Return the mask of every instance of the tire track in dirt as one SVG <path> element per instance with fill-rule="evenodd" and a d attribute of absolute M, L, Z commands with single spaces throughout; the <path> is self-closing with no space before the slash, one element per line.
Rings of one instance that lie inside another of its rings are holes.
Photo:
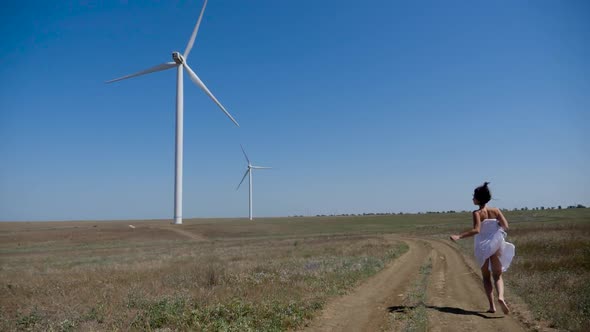
<path fill-rule="evenodd" d="M 411 239 L 403 239 L 409 247 L 408 251 L 396 259 L 377 274 L 369 278 L 358 287 L 349 293 L 330 302 L 316 319 L 310 325 L 307 330 L 314 331 L 378 331 L 388 324 L 388 313 L 387 308 L 405 295 L 405 291 L 413 282 L 415 277 L 418 273 L 423 260 L 427 257 L 431 249 L 422 241 Z"/>
<path fill-rule="evenodd" d="M 367 280 L 347 295 L 334 299 L 310 325 L 308 331 L 374 331 L 391 330 L 388 307 L 404 308 L 406 295 L 419 276 L 419 268 L 430 259 L 432 263 L 432 269 L 426 291 L 426 308 L 428 316 L 428 331 L 525 331 L 523 326 L 515 317 L 503 315 L 498 308 L 498 312 L 493 314 L 485 313 L 487 302 L 479 275 L 470 265 L 459 251 L 449 243 L 443 240 L 412 238 L 401 238 L 409 245 L 409 250 L 376 275 Z"/>
<path fill-rule="evenodd" d="M 432 258 L 433 265 L 431 279 L 427 291 L 427 301 L 429 324 L 429 331 L 524 331 L 525 329 L 519 321 L 513 317 L 504 315 L 496 303 L 497 312 L 493 314 L 484 312 L 488 309 L 487 299 L 485 296 L 480 276 L 471 268 L 457 248 L 442 240 L 428 240 L 433 249 Z"/>

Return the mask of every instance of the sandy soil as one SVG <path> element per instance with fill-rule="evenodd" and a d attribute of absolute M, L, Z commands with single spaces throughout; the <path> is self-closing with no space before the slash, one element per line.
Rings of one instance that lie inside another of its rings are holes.
<path fill-rule="evenodd" d="M 380 331 L 393 329 L 389 320 L 390 311 L 406 312 L 405 296 L 418 278 L 420 268 L 430 258 L 432 262 L 432 269 L 426 291 L 426 305 L 428 316 L 428 331 L 525 331 L 524 327 L 514 316 L 504 316 L 499 309 L 495 314 L 484 313 L 487 309 L 487 302 L 480 279 L 473 265 L 466 261 L 461 253 L 449 242 L 440 240 L 403 238 L 409 247 L 409 251 L 394 261 L 381 272 L 367 280 L 352 292 L 329 303 L 323 311 L 310 325 L 307 330 L 312 331 Z"/>

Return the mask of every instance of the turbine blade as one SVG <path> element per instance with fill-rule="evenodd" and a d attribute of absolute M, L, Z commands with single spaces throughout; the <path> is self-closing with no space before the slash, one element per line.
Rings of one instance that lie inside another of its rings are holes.
<path fill-rule="evenodd" d="M 246 170 L 246 171 L 242 179 L 236 189 L 237 191 L 241 185 L 248 174 L 248 172 L 251 170 L 250 169 Z"/>
<path fill-rule="evenodd" d="M 240 143 L 240 146 L 246 159 L 248 163 L 249 166 L 250 164 L 250 162 L 248 157 L 247 154 L 246 154 L 244 149 L 242 145 Z"/>
<path fill-rule="evenodd" d="M 190 38 L 184 53 L 185 62 L 194 44 L 203 15 L 207 4 L 207 0 L 205 0 L 199 17 L 192 34 Z"/>
<path fill-rule="evenodd" d="M 230 119 L 235 124 L 239 127 L 239 125 L 237 122 L 231 115 L 217 99 L 209 90 L 205 85 L 195 73 L 188 65 L 187 63 L 183 63 L 184 67 L 187 71 L 192 81 L 196 84 L 213 100 Z"/>
<path fill-rule="evenodd" d="M 272 167 L 255 166 L 252 166 L 252 168 L 257 169 L 271 169 Z"/>
<path fill-rule="evenodd" d="M 104 82 L 107 83 L 111 83 L 122 80 L 139 76 L 147 74 L 154 72 L 166 70 L 177 66 L 178 65 L 174 62 L 167 62 L 139 72 L 121 77 L 111 80 Z"/>

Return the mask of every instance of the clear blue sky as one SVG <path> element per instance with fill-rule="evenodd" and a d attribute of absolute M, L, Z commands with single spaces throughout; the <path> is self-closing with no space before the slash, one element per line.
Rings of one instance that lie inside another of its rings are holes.
<path fill-rule="evenodd" d="M 185 75 L 184 217 L 227 217 L 248 216 L 247 186 L 234 190 L 247 166 L 238 145 L 243 144 L 254 163 L 274 168 L 254 174 L 254 216 L 272 216 L 471 209 L 472 189 L 487 179 L 501 208 L 590 204 L 590 3 L 586 1 L 250 1 L 210 0 L 189 63 L 242 126 L 237 129 Z M 175 71 L 171 70 L 108 85 L 104 81 L 171 60 L 171 52 L 184 50 L 201 8 L 202 1 L 23 1 L 3 4 L 0 25 L 0 220 L 39 220 L 173 218 Z"/>

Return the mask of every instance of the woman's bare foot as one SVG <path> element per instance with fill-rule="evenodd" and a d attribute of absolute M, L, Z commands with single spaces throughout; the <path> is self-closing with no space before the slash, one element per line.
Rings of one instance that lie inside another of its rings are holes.
<path fill-rule="evenodd" d="M 485 312 L 488 313 L 495 313 L 496 311 L 496 309 L 495 308 L 491 308 L 487 311 Z"/>
<path fill-rule="evenodd" d="M 504 299 L 498 299 L 498 301 L 504 314 L 508 315 L 510 312 L 510 310 L 507 305 Z"/>

